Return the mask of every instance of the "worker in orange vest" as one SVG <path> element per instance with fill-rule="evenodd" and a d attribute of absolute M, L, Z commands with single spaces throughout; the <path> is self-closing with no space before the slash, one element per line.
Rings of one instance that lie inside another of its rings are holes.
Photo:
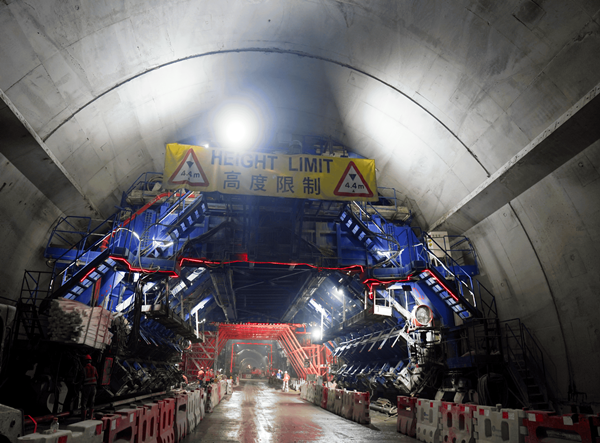
<path fill-rule="evenodd" d="M 97 369 L 92 364 L 92 358 L 89 354 L 85 356 L 86 364 L 84 368 L 84 380 L 82 390 L 82 397 L 81 406 L 82 418 L 85 422 L 86 419 L 93 419 L 94 406 L 98 376 Z"/>
<path fill-rule="evenodd" d="M 290 379 L 290 377 L 287 371 L 284 372 L 283 380 L 283 384 L 282 391 L 287 392 L 289 391 L 289 385 L 288 383 Z"/>

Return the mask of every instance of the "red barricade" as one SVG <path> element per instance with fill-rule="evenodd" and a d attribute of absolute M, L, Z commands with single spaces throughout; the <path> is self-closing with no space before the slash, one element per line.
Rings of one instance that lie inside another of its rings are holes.
<path fill-rule="evenodd" d="M 449 402 L 442 402 L 440 409 L 442 429 L 440 439 L 445 442 L 463 442 L 461 441 L 469 442 L 473 436 L 473 415 L 476 409 L 476 405 L 471 405 L 457 404 Z"/>
<path fill-rule="evenodd" d="M 527 413 L 523 423 L 528 430 L 528 434 L 525 438 L 525 443 L 537 443 L 548 439 L 577 441 L 583 443 L 593 443 L 594 439 L 592 433 L 593 420 L 590 424 L 590 417 L 582 414 L 554 415 L 554 413 L 543 411 L 526 411 Z"/>
<path fill-rule="evenodd" d="M 321 402 L 320 404 L 323 409 L 327 409 L 327 405 L 328 395 L 329 389 L 325 387 L 322 389 L 322 393 Z"/>
<path fill-rule="evenodd" d="M 104 439 L 104 443 L 134 443 L 136 435 L 136 428 L 135 413 L 129 414 L 107 414 L 102 417 L 103 425 L 105 430 Z"/>
<path fill-rule="evenodd" d="M 360 424 L 371 424 L 370 413 L 370 396 L 369 392 L 357 392 L 353 394 L 353 401 L 352 420 Z"/>
<path fill-rule="evenodd" d="M 417 398 L 402 396 L 397 396 L 397 409 L 398 413 L 397 422 L 397 430 L 398 432 L 411 437 L 416 437 L 416 426 L 417 422 L 416 413 L 416 408 Z"/>
<path fill-rule="evenodd" d="M 175 441 L 178 442 L 182 440 L 187 434 L 187 418 L 188 396 L 187 392 L 179 392 L 175 397 L 176 404 L 175 407 Z"/>
<path fill-rule="evenodd" d="M 589 417 L 589 419 L 592 431 L 592 439 L 593 443 L 600 443 L 600 415 L 595 415 L 597 416 L 593 416 Z"/>
<path fill-rule="evenodd" d="M 156 402 L 150 404 L 145 404 L 139 407 L 137 426 L 137 438 L 136 443 L 158 443 L 159 425 L 159 406 Z"/>
<path fill-rule="evenodd" d="M 159 409 L 159 422 L 158 443 L 174 443 L 174 422 L 175 398 L 169 398 L 157 401 Z"/>

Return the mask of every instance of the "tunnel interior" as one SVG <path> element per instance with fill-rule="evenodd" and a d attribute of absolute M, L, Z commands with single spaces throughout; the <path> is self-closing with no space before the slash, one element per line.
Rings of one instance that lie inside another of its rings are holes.
<path fill-rule="evenodd" d="M 252 0 L 141 2 L 19 1 L 0 2 L 0 200 L 0 222 L 4 253 L 0 258 L 0 323 L 2 379 L 22 381 L 37 400 L 25 405 L 8 382 L 0 390 L 0 400 L 36 413 L 57 413 L 59 381 L 72 378 L 64 364 L 91 352 L 97 365 L 113 375 L 99 399 L 161 390 L 185 376 L 233 372 L 235 342 L 270 342 L 268 373 L 281 368 L 300 378 L 329 377 L 340 386 L 390 398 L 402 394 L 432 398 L 438 393 L 455 400 L 554 410 L 578 406 L 598 407 L 600 387 L 591 368 L 600 364 L 597 294 L 600 283 L 600 151 L 599 0 L 532 0 L 441 2 Z M 106 334 L 87 343 L 83 325 L 63 321 L 81 306 L 95 310 L 94 322 L 107 325 Z M 288 174 L 277 179 L 276 162 L 282 161 Z M 251 366 L 261 366 L 260 357 L 243 355 Z M 75 335 L 79 348 L 63 345 Z"/>

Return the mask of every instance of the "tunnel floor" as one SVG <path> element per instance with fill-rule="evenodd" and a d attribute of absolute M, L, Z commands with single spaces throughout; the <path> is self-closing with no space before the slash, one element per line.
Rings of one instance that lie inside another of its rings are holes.
<path fill-rule="evenodd" d="M 268 385 L 266 380 L 240 380 L 240 386 L 234 388 L 233 394 L 225 397 L 212 413 L 207 414 L 205 418 L 190 435 L 183 439 L 184 443 L 197 442 L 267 442 L 278 443 L 311 442 L 343 442 L 347 441 L 364 442 L 416 442 L 416 440 L 402 435 L 396 432 L 396 417 L 390 418 L 371 410 L 372 425 L 361 425 L 338 416 L 315 405 L 302 400 L 297 392 L 284 393 Z"/>

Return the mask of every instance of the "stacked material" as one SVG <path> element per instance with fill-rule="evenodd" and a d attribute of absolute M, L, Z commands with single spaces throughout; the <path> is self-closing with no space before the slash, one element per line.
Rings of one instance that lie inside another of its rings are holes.
<path fill-rule="evenodd" d="M 112 335 L 108 330 L 111 322 L 111 312 L 101 307 L 92 308 L 82 303 L 62 298 L 53 300 L 50 308 L 48 329 L 50 339 L 56 341 L 64 341 L 82 344 L 99 349 L 103 349 L 111 343 Z"/>

